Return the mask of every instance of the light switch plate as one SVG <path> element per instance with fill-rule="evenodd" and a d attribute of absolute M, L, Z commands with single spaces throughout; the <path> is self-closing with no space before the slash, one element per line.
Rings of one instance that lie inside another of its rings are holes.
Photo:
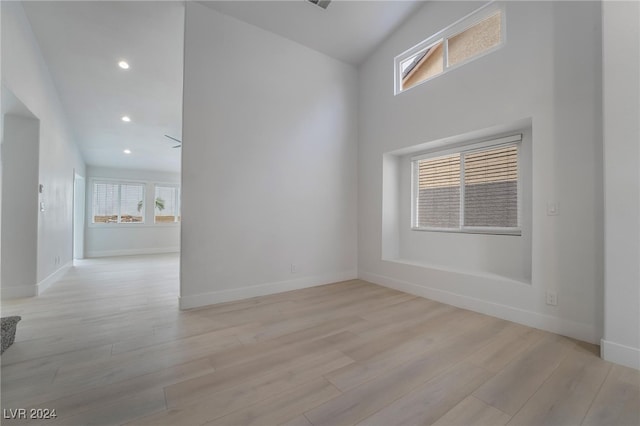
<path fill-rule="evenodd" d="M 555 216 L 560 214 L 559 209 L 559 203 L 555 202 L 548 202 L 547 205 L 547 215 L 550 216 Z"/>

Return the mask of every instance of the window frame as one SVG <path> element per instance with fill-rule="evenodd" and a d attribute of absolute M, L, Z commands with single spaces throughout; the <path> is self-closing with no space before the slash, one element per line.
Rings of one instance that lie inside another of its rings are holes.
<path fill-rule="evenodd" d="M 128 181 L 104 179 L 91 179 L 91 201 L 90 219 L 89 224 L 93 227 L 100 227 L 105 226 L 110 227 L 115 226 L 146 225 L 146 185 L 144 182 Z M 94 200 L 95 196 L 95 189 L 97 184 L 101 184 L 118 185 L 118 190 L 117 203 L 118 207 L 117 222 L 95 222 L 95 204 Z M 121 222 L 122 212 L 121 185 L 141 186 L 143 191 L 143 207 L 141 211 L 142 221 L 138 222 Z"/>
<path fill-rule="evenodd" d="M 428 81 L 443 75 L 450 71 L 482 57 L 502 48 L 506 42 L 506 16 L 504 4 L 492 1 L 468 14 L 454 23 L 439 31 L 412 47 L 406 50 L 394 58 L 394 95 L 398 95 L 423 84 Z M 470 57 L 454 65 L 448 65 L 448 45 L 449 39 L 463 32 L 498 12 L 501 14 L 501 39 L 498 44 L 486 50 L 481 53 Z M 402 75 L 401 64 L 411 57 L 415 56 L 437 42 L 438 40 L 442 40 L 443 48 L 443 71 L 425 79 L 405 89 L 402 88 Z"/>
<path fill-rule="evenodd" d="M 153 215 L 153 226 L 175 226 L 181 223 L 181 185 L 177 184 L 165 183 L 153 183 L 153 198 L 154 202 Z M 174 214 L 174 222 L 157 222 L 156 219 L 155 207 L 156 191 L 157 187 L 169 188 L 173 188 L 176 192 L 176 205 L 178 215 Z M 176 220 L 179 216 L 180 220 Z"/>
<path fill-rule="evenodd" d="M 522 145 L 523 135 L 519 133 L 503 137 L 466 144 L 454 148 L 430 150 L 410 158 L 411 172 L 411 231 L 443 232 L 469 234 L 484 234 L 501 235 L 522 236 L 522 230 Z M 464 155 L 505 146 L 517 146 L 517 168 L 518 172 L 517 183 L 517 227 L 498 227 L 464 226 L 464 177 L 465 173 L 464 160 Z M 459 228 L 423 227 L 417 226 L 418 214 L 418 193 L 419 189 L 418 178 L 419 169 L 418 162 L 425 159 L 440 157 L 454 154 L 460 154 L 460 183 Z"/>

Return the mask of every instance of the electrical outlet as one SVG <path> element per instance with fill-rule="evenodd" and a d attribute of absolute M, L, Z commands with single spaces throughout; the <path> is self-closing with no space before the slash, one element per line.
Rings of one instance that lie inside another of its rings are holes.
<path fill-rule="evenodd" d="M 292 275 L 293 273 L 297 273 L 297 265 L 293 264 L 291 264 L 291 271 Z"/>
<path fill-rule="evenodd" d="M 549 305 L 553 306 L 557 306 L 557 293 L 552 291 L 546 291 L 546 304 Z"/>

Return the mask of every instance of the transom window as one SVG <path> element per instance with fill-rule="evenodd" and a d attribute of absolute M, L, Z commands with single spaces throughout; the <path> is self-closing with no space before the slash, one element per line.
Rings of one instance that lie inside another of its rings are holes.
<path fill-rule="evenodd" d="M 520 235 L 519 202 L 520 185 L 519 172 L 519 151 L 522 135 L 516 135 L 468 146 L 461 149 L 435 152 L 412 158 L 413 188 L 412 228 L 418 230 L 434 230 L 477 233 L 511 234 Z"/>
<path fill-rule="evenodd" d="M 145 188 L 144 184 L 101 182 L 95 182 L 93 190 L 93 212 L 92 223 L 144 223 L 144 210 Z"/>
<path fill-rule="evenodd" d="M 410 49 L 395 58 L 395 94 L 399 93 L 443 73 L 449 69 L 467 62 L 500 47 L 504 41 L 504 11 L 499 5 L 490 3 L 442 30 Z"/>

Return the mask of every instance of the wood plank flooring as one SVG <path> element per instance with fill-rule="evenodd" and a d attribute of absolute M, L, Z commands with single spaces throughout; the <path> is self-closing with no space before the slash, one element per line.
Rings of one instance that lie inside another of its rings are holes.
<path fill-rule="evenodd" d="M 640 372 L 600 360 L 596 347 L 559 336 L 357 280 L 333 284 L 183 312 L 178 310 L 178 256 L 161 255 L 83 260 L 41 297 L 2 302 L 2 315 L 22 315 L 15 344 L 1 356 L 2 424 L 79 425 L 287 425 L 291 426 L 354 425 L 388 426 L 393 425 L 640 425 Z M 57 419 L 10 419 L 9 409 L 56 409 Z"/>

